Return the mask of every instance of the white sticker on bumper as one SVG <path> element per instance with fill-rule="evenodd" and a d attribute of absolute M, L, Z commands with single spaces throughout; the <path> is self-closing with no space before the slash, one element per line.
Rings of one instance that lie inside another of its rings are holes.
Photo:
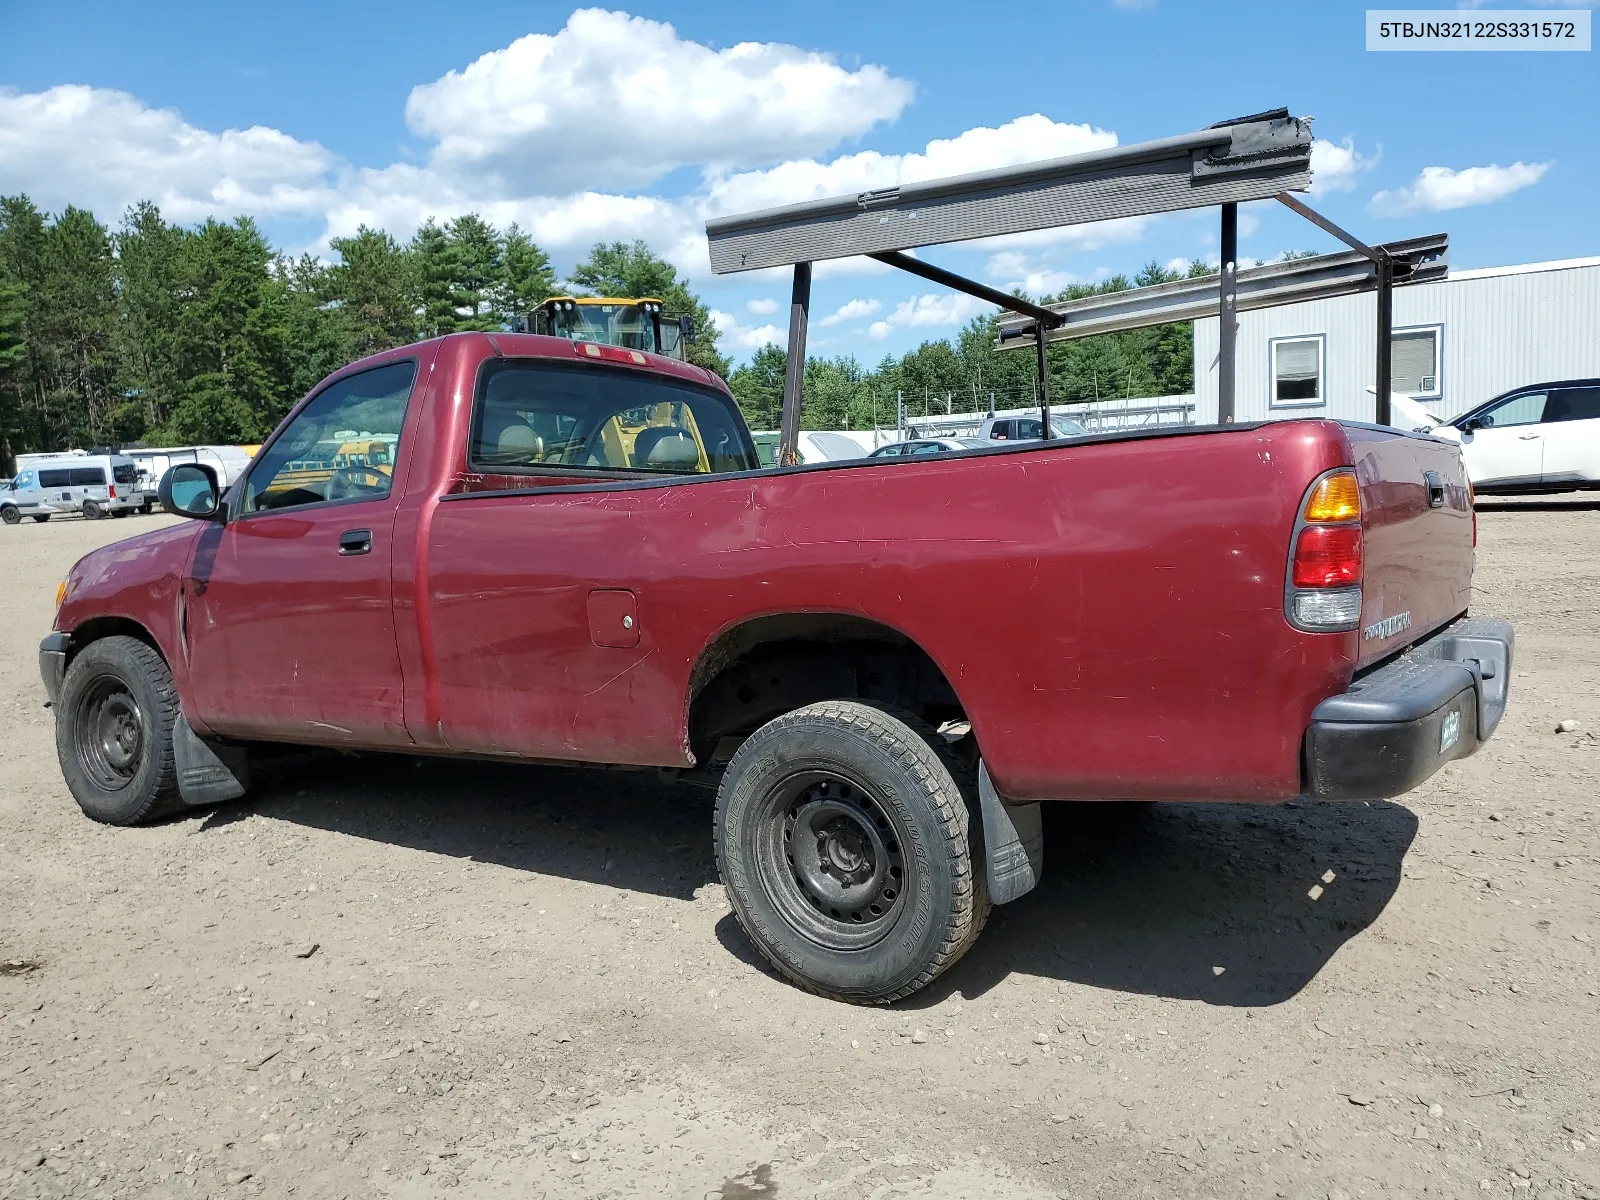
<path fill-rule="evenodd" d="M 1442 754 L 1449 750 L 1458 741 L 1461 721 L 1461 714 L 1459 710 L 1452 710 L 1445 716 L 1441 730 L 1439 752 Z"/>

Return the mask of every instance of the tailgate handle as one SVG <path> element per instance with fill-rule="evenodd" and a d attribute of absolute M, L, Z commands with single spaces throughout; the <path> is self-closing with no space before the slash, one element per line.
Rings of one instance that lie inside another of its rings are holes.
<path fill-rule="evenodd" d="M 1440 476 L 1432 471 L 1428 471 L 1424 473 L 1427 488 L 1428 504 L 1429 508 L 1439 508 L 1444 506 L 1446 493 L 1444 484 Z"/>
<path fill-rule="evenodd" d="M 372 534 L 370 530 L 348 530 L 339 535 L 339 555 L 344 556 L 364 555 L 372 550 Z"/>

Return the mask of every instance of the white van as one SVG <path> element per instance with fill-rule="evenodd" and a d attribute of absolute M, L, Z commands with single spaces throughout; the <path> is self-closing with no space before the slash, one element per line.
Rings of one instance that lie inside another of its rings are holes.
<path fill-rule="evenodd" d="M 96 519 L 108 515 L 121 517 L 141 507 L 143 497 L 138 485 L 138 469 L 131 459 L 122 455 L 92 455 L 77 454 L 54 457 L 26 456 L 8 487 L 0 493 L 0 521 L 15 526 L 25 515 L 42 524 L 54 515 L 79 512 L 87 519 Z"/>

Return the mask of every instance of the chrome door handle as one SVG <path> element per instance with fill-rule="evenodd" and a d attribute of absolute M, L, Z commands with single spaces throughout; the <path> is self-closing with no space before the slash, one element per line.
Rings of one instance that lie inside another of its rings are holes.
<path fill-rule="evenodd" d="M 1542 435 L 1535 433 L 1536 434 L 1520 435 L 1518 436 L 1518 440 L 1538 440 Z"/>

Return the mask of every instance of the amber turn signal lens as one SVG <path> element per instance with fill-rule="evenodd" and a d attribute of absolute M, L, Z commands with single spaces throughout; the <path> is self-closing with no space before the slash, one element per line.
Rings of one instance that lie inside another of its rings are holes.
<path fill-rule="evenodd" d="M 1353 472 L 1337 472 L 1319 481 L 1312 490 L 1305 505 L 1304 520 L 1310 523 L 1335 523 L 1358 521 L 1361 516 L 1360 496 L 1356 477 Z"/>
<path fill-rule="evenodd" d="M 67 590 L 67 584 L 66 580 L 62 580 L 58 585 L 55 601 L 55 606 L 58 610 L 63 603 Z"/>

